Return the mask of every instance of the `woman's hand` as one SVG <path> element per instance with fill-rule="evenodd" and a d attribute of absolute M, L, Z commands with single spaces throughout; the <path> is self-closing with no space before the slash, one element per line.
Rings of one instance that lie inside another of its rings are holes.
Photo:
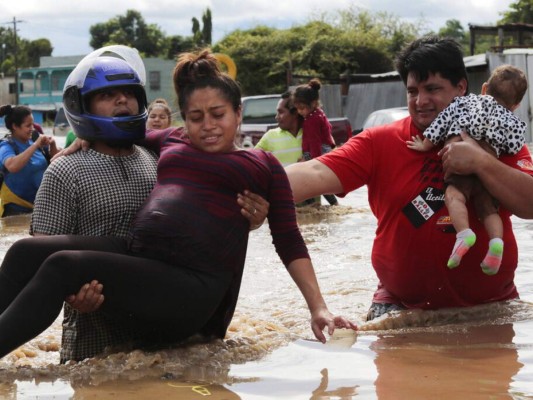
<path fill-rule="evenodd" d="M 52 157 L 51 161 L 53 161 L 58 158 L 62 156 L 64 156 L 72 154 L 80 150 L 87 151 L 90 147 L 90 142 L 77 138 L 66 148 L 61 150 Z"/>
<path fill-rule="evenodd" d="M 264 222 L 268 214 L 269 208 L 269 202 L 262 197 L 245 189 L 244 194 L 238 194 L 237 202 L 241 207 L 241 213 L 244 217 L 248 219 L 250 223 L 250 231 L 259 228 Z"/>
<path fill-rule="evenodd" d="M 71 307 L 81 313 L 87 313 L 96 311 L 102 304 L 104 300 L 104 296 L 102 293 L 103 289 L 103 285 L 94 279 L 93 281 L 89 283 L 84 285 L 77 294 L 68 296 L 65 300 Z"/>
<path fill-rule="evenodd" d="M 326 326 L 328 329 L 328 334 L 331 336 L 337 328 L 342 328 L 346 329 L 357 330 L 357 325 L 353 323 L 347 319 L 341 316 L 335 316 L 325 308 L 321 308 L 311 313 L 311 327 L 313 332 L 315 336 L 320 342 L 324 343 L 326 342 L 326 338 L 323 331 Z"/>
<path fill-rule="evenodd" d="M 43 147 L 50 145 L 52 142 L 55 143 L 55 139 L 53 137 L 44 135 L 45 134 L 40 134 L 36 140 L 35 143 L 37 146 L 42 148 Z"/>

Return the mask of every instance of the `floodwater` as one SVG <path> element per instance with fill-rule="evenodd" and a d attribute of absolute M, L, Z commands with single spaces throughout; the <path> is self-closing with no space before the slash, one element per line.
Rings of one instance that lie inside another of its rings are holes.
<path fill-rule="evenodd" d="M 320 285 L 330 309 L 360 323 L 360 332 L 337 331 L 326 345 L 316 342 L 309 327 L 309 315 L 302 297 L 275 253 L 267 225 L 252 232 L 239 303 L 226 339 L 206 344 L 195 343 L 154 353 L 138 351 L 117 353 L 59 366 L 60 319 L 46 332 L 0 361 L 0 399 L 244 399 L 469 399 L 533 399 L 533 222 L 515 218 L 513 222 L 520 249 L 520 265 L 515 278 L 522 300 L 465 309 L 401 312 L 371 323 L 362 323 L 378 280 L 370 266 L 370 254 L 375 223 L 366 201 L 366 190 L 362 189 L 340 200 L 340 206 L 299 210 L 299 222 L 312 256 Z M 27 235 L 28 217 L 13 217 L 0 220 L 0 259 L 13 241 Z"/>

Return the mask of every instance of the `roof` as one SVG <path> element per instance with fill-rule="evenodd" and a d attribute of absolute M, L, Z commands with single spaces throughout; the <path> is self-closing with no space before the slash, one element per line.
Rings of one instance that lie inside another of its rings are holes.
<path fill-rule="evenodd" d="M 464 61 L 466 69 L 482 66 L 486 66 L 487 64 L 487 59 L 486 54 L 480 54 L 476 55 L 464 57 Z"/>

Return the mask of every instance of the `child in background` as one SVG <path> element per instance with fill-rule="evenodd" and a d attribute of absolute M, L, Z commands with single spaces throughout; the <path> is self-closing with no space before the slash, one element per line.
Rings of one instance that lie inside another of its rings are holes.
<path fill-rule="evenodd" d="M 480 144 L 483 149 L 498 157 L 502 154 L 516 154 L 525 144 L 524 136 L 526 124 L 512 113 L 518 107 L 527 89 L 527 80 L 522 70 L 510 65 L 502 65 L 494 70 L 487 82 L 482 85 L 481 95 L 470 95 L 456 98 L 447 108 L 443 110 L 425 131 L 423 140 L 417 136 L 406 142 L 409 148 L 419 151 L 427 151 L 443 141 L 447 143 L 461 140 L 460 135 L 461 131 L 465 131 Z M 481 265 L 482 271 L 490 276 L 498 272 L 503 257 L 503 228 L 502 221 L 498 213 L 498 206 L 493 198 L 481 185 L 477 178 L 453 175 L 447 183 L 445 201 L 454 227 L 457 233 L 456 241 L 447 266 L 452 269 L 458 266 L 462 258 L 475 243 L 476 236 L 469 226 L 466 202 L 470 197 L 474 197 L 477 216 L 483 222 L 490 239 L 488 251 Z"/>
<path fill-rule="evenodd" d="M 292 96 L 294 105 L 299 113 L 304 119 L 302 127 L 303 133 L 302 144 L 303 160 L 309 160 L 329 152 L 335 147 L 335 143 L 331 133 L 332 128 L 324 112 L 320 107 L 319 92 L 322 83 L 316 78 L 310 80 L 308 84 L 301 85 L 296 88 Z M 323 196 L 332 205 L 336 205 L 339 203 L 333 194 Z"/>
<path fill-rule="evenodd" d="M 171 126 L 171 110 L 166 100 L 161 98 L 157 98 L 151 103 L 148 108 L 148 118 L 146 124 L 146 129 L 165 129 Z"/>

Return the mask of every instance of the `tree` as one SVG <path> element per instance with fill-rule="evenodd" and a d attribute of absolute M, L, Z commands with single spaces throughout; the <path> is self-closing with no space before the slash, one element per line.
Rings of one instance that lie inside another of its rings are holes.
<path fill-rule="evenodd" d="M 35 67 L 39 65 L 41 56 L 51 56 L 53 49 L 49 40 L 44 38 L 38 39 L 31 41 L 21 38 L 17 35 L 16 51 L 17 59 L 17 68 L 22 68 Z M 9 75 L 15 75 L 15 46 L 13 30 L 9 28 L 0 27 L 0 72 Z"/>
<path fill-rule="evenodd" d="M 35 67 L 40 65 L 40 57 L 45 56 L 51 56 L 53 49 L 49 40 L 47 39 L 38 39 L 27 43 L 27 44 L 23 50 L 27 55 L 28 62 L 28 66 Z"/>
<path fill-rule="evenodd" d="M 104 23 L 95 24 L 90 27 L 91 40 L 90 44 L 93 49 L 97 49 L 112 44 L 121 44 L 136 48 L 143 56 L 154 57 L 167 52 L 168 48 L 168 42 L 159 27 L 155 24 L 147 24 L 139 11 L 132 10 L 128 10 L 125 16 L 117 16 Z"/>
<path fill-rule="evenodd" d="M 202 17 L 203 26 L 202 31 L 202 39 L 204 44 L 207 45 L 211 45 L 212 43 L 212 17 L 211 12 L 209 8 L 207 8 Z"/>
<path fill-rule="evenodd" d="M 185 37 L 178 35 L 172 36 L 167 38 L 168 43 L 167 47 L 168 49 L 166 54 L 162 54 L 162 57 L 169 59 L 176 59 L 178 54 L 184 52 L 194 49 L 195 45 L 194 41 L 192 36 Z"/>
<path fill-rule="evenodd" d="M 533 24 L 533 2 L 530 0 L 517 0 L 516 2 L 509 4 L 510 10 L 502 13 L 503 17 L 499 22 L 499 24 L 520 23 Z"/>
<path fill-rule="evenodd" d="M 462 42 L 465 40 L 466 34 L 462 25 L 459 20 L 455 19 L 445 21 L 445 26 L 441 28 L 437 33 L 441 36 L 450 37 L 455 39 L 460 42 Z"/>
<path fill-rule="evenodd" d="M 315 20 L 304 25 L 282 30 L 259 26 L 246 31 L 236 30 L 215 45 L 214 50 L 227 54 L 234 60 L 238 67 L 238 79 L 245 94 L 249 95 L 267 93 L 278 93 L 286 90 L 289 83 L 287 77 L 293 75 L 306 81 L 311 77 L 317 77 L 326 82 L 338 81 L 341 74 L 348 70 L 353 73 L 373 73 L 390 71 L 392 67 L 392 57 L 386 52 L 388 42 L 379 38 L 378 31 L 372 29 L 369 25 L 357 30 L 352 27 L 343 30 L 324 21 Z"/>
<path fill-rule="evenodd" d="M 212 42 L 212 19 L 211 12 L 208 7 L 202 16 L 202 25 L 201 29 L 199 20 L 195 17 L 192 18 L 192 26 L 193 40 L 196 46 L 196 47 L 200 48 L 210 46 Z"/>

